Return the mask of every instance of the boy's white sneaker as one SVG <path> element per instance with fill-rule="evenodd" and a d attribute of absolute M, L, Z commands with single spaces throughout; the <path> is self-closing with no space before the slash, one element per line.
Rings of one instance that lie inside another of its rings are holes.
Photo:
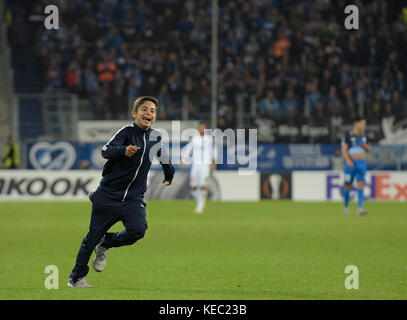
<path fill-rule="evenodd" d="M 96 255 L 93 259 L 92 261 L 92 265 L 95 271 L 100 272 L 101 272 L 105 269 L 106 263 L 106 256 L 108 249 L 102 246 L 101 244 L 103 243 L 104 237 L 103 237 L 101 241 L 99 243 L 95 248 L 95 251 Z"/>
<path fill-rule="evenodd" d="M 93 288 L 93 286 L 87 283 L 86 279 L 84 278 L 80 278 L 75 282 L 74 283 L 70 277 L 67 286 L 68 284 L 68 287 L 86 288 Z"/>

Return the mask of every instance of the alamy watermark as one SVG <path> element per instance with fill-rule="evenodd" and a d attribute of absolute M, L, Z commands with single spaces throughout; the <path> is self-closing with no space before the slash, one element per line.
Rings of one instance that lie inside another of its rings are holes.
<path fill-rule="evenodd" d="M 359 29 L 359 10 L 357 6 L 355 5 L 349 5 L 345 7 L 344 13 L 349 14 L 346 18 L 344 22 L 344 25 L 347 30 L 358 29 Z"/>
<path fill-rule="evenodd" d="M 44 25 L 46 29 L 50 30 L 55 29 L 59 29 L 59 8 L 55 5 L 47 5 L 44 10 L 44 13 L 48 15 L 44 21 Z M 355 5 L 347 5 L 344 10 L 344 13 L 349 14 L 345 19 L 344 24 L 345 28 L 349 30 L 354 29 L 359 29 L 359 8 Z"/>
<path fill-rule="evenodd" d="M 55 5 L 47 5 L 44 10 L 44 13 L 48 15 L 44 21 L 44 27 L 49 30 L 55 30 L 59 29 L 59 8 Z M 359 29 L 359 8 L 355 5 L 347 5 L 344 10 L 344 13 L 349 14 L 345 19 L 344 24 L 345 28 L 349 30 L 355 29 Z"/>
<path fill-rule="evenodd" d="M 218 128 L 214 129 L 204 129 L 204 136 L 209 137 L 207 145 L 202 142 L 202 147 L 194 149 L 195 154 L 187 152 L 189 149 L 187 144 L 181 150 L 181 141 L 189 141 L 193 138 L 200 135 L 197 129 L 190 128 L 180 131 L 181 121 L 172 121 L 172 125 L 171 136 L 166 130 L 158 129 L 150 134 L 149 141 L 171 141 L 171 154 L 167 153 L 163 144 L 159 142 L 150 149 L 149 158 L 152 163 L 155 156 L 161 163 L 168 163 L 169 159 L 174 164 L 211 164 L 213 160 L 215 164 L 236 165 L 240 175 L 247 175 L 254 174 L 257 169 L 257 129 L 238 129 L 234 130 L 230 128 L 222 130 Z M 225 148 L 226 152 L 222 152 Z"/>
<path fill-rule="evenodd" d="M 239 174 L 252 174 L 256 172 L 257 168 L 257 129 L 227 129 L 223 131 L 220 129 L 205 129 L 205 134 L 213 137 L 214 141 L 214 147 L 212 152 L 216 154 L 215 163 L 218 164 L 238 165 Z M 188 164 L 192 162 L 192 156 L 183 154 L 180 150 L 180 146 L 181 138 L 184 142 L 186 138 L 190 138 L 199 133 L 196 129 L 187 129 L 181 133 L 179 129 L 180 125 L 180 121 L 173 121 L 173 127 L 171 140 L 172 142 L 171 156 L 161 152 L 160 161 L 164 163 L 171 159 L 172 163 L 179 164 L 182 162 Z M 54 30 L 59 29 L 59 8 L 55 5 L 47 5 L 43 11 L 47 15 L 44 21 L 44 27 L 49 30 Z M 344 21 L 345 28 L 349 30 L 355 29 L 359 29 L 359 10 L 357 6 L 353 5 L 349 5 L 344 8 L 344 13 L 348 14 Z M 161 144 L 157 144 L 150 152 L 150 159 L 152 162 L 157 153 Z M 163 139 L 169 141 L 169 134 L 163 130 L 159 131 Z M 226 159 L 224 159 L 223 147 L 226 140 Z M 202 156 L 202 163 L 208 162 L 208 157 Z M 159 139 L 157 135 L 152 135 L 149 140 Z M 197 157 L 193 157 L 195 162 Z"/>
<path fill-rule="evenodd" d="M 53 265 L 47 265 L 44 270 L 44 274 L 50 274 L 45 278 L 44 283 L 45 288 L 49 290 L 55 289 L 59 289 L 59 271 L 57 266 Z"/>
<path fill-rule="evenodd" d="M 351 274 L 350 275 L 346 277 L 344 284 L 346 289 L 351 290 L 358 290 L 359 288 L 359 270 L 357 266 L 353 265 L 347 265 L 344 272 L 347 274 Z"/>
<path fill-rule="evenodd" d="M 44 22 L 44 27 L 49 30 L 55 30 L 59 29 L 59 10 L 57 6 L 55 5 L 49 5 L 45 7 L 44 12 L 44 13 L 48 15 L 45 19 Z"/>

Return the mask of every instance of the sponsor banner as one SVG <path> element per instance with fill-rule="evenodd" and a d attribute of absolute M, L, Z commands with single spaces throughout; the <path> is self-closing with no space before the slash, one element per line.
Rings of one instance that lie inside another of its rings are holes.
<path fill-rule="evenodd" d="M 221 193 L 220 201 L 258 201 L 260 198 L 260 192 L 259 188 L 260 174 L 256 172 L 248 175 L 244 174 L 240 174 L 235 171 L 231 172 L 223 171 L 214 171 L 214 177 L 218 179 L 220 187 Z"/>
<path fill-rule="evenodd" d="M 130 125 L 131 121 L 99 120 L 100 121 L 78 121 L 77 126 L 77 136 L 80 142 L 84 143 L 91 142 L 102 142 L 106 143 L 120 128 Z"/>
<path fill-rule="evenodd" d="M 329 170 L 332 166 L 332 158 L 338 146 L 336 145 L 310 144 L 266 144 L 262 143 L 257 145 L 257 170 L 263 172 L 289 172 L 295 170 Z M 218 164 L 218 169 L 223 170 L 237 170 L 237 165 Z M 231 149 L 224 148 L 224 159 L 230 150 Z M 253 155 L 247 154 L 248 147 L 246 147 L 246 153 L 248 157 Z"/>
<path fill-rule="evenodd" d="M 371 151 L 366 154 L 366 160 L 367 168 L 371 170 L 403 170 L 407 169 L 407 145 L 373 145 Z"/>
<path fill-rule="evenodd" d="M 240 175 L 235 171 L 224 172 L 216 170 L 208 180 L 208 199 L 220 201 L 259 201 L 259 183 L 260 175 L 256 173 L 252 175 Z M 190 187 L 189 170 L 177 171 L 172 184 L 169 188 L 162 183 L 163 177 L 163 173 L 157 169 L 149 172 L 148 181 L 148 188 L 145 195 L 147 199 L 192 199 Z M 238 189 L 238 185 L 245 186 Z"/>
<path fill-rule="evenodd" d="M 79 121 L 77 127 L 77 134 L 79 141 L 83 143 L 94 142 L 102 142 L 106 143 L 119 129 L 125 126 L 131 125 L 132 121 L 112 121 L 101 120 L 97 121 Z M 188 129 L 196 129 L 198 125 L 198 121 L 194 120 L 173 121 L 159 120 L 154 123 L 153 128 L 157 130 L 163 130 L 169 134 L 167 135 L 163 135 L 163 141 L 168 141 L 171 137 L 180 135 L 184 131 Z M 182 136 L 180 136 L 181 141 L 185 141 Z"/>
<path fill-rule="evenodd" d="M 88 161 L 91 169 L 99 170 L 102 169 L 107 160 L 101 156 L 101 152 L 105 143 L 81 143 L 65 141 L 48 142 L 40 141 L 42 142 L 31 143 L 27 143 L 27 169 L 46 170 L 73 170 L 80 169 L 82 161 Z M 171 160 L 179 159 L 181 150 L 186 144 L 184 141 L 173 146 L 166 143 L 164 143 L 165 148 L 170 151 Z M 155 168 L 162 168 L 155 157 L 151 167 Z"/>
<path fill-rule="evenodd" d="M 311 125 L 302 123 L 297 125 L 293 124 L 282 124 L 276 121 L 268 119 L 256 119 L 259 141 L 264 142 L 273 142 L 277 141 L 281 143 L 330 143 L 336 141 L 340 141 L 346 133 L 352 130 L 353 124 L 348 123 L 344 124 L 342 120 L 333 118 L 330 124 L 322 123 L 318 125 Z M 369 141 L 376 142 L 383 138 L 383 133 L 386 138 L 386 129 L 379 124 L 368 123 L 366 129 L 365 133 Z M 398 143 L 394 138 L 395 134 L 390 134 L 389 132 L 388 137 L 385 141 L 389 141 L 391 143 Z M 397 132 L 398 137 L 403 132 Z"/>
<path fill-rule="evenodd" d="M 287 172 L 303 170 L 339 170 L 343 169 L 343 159 L 341 155 L 341 148 L 340 144 L 273 144 L 259 143 L 257 146 L 257 171 L 264 172 Z M 372 145 L 371 151 L 367 153 L 366 162 L 368 170 L 403 170 L 407 169 L 407 145 Z M 236 170 L 239 165 L 229 165 L 225 163 L 217 165 L 219 170 Z M 230 152 L 236 152 L 234 149 L 224 147 L 223 151 L 224 159 L 231 158 Z M 240 146 L 248 158 L 255 156 L 255 154 L 250 154 L 248 146 Z"/>
<path fill-rule="evenodd" d="M 296 171 L 292 173 L 292 187 L 293 185 L 292 199 L 296 201 L 323 201 L 327 200 L 342 201 L 344 177 L 344 173 L 339 171 L 317 172 L 312 172 Z M 391 171 L 384 172 L 378 171 L 371 171 L 366 174 L 366 183 L 364 189 L 364 195 L 367 200 L 382 200 L 407 201 L 407 172 Z M 356 181 L 350 195 L 352 199 L 357 199 Z"/>
<path fill-rule="evenodd" d="M 50 142 L 42 141 L 34 143 L 26 143 L 27 151 L 27 168 L 39 170 L 60 170 L 81 169 L 81 162 L 87 160 L 91 169 L 102 169 L 107 160 L 101 156 L 101 151 L 105 143 L 81 143 L 65 141 Z M 223 150 L 224 157 L 219 159 L 225 163 L 231 161 L 238 164 L 234 165 L 218 165 L 218 169 L 231 169 L 235 170 L 245 168 L 247 175 L 255 172 L 257 168 L 256 163 L 257 149 L 252 147 L 248 148 L 249 152 L 244 152 L 244 157 L 241 156 L 239 147 L 235 148 L 228 148 L 224 145 Z M 188 142 L 170 142 L 166 141 L 163 146 L 169 151 L 171 161 L 177 169 L 181 159 L 181 152 Z M 155 157 L 152 162 L 152 169 L 161 168 L 160 164 Z M 254 163 L 253 168 L 247 165 Z M 238 159 L 243 159 L 241 164 Z M 243 150 L 247 146 L 243 144 Z M 229 152 L 233 149 L 233 153 Z"/>
<path fill-rule="evenodd" d="M 277 173 L 273 172 L 271 173 L 262 173 L 260 179 L 260 190 L 262 199 L 291 199 L 291 173 Z"/>
<path fill-rule="evenodd" d="M 189 182 L 189 175 L 187 171 L 177 171 L 173 180 L 171 186 L 165 186 L 162 182 L 164 178 L 163 171 L 157 168 L 156 170 L 151 170 L 148 175 L 147 184 L 147 190 L 145 194 L 145 199 L 188 199 L 193 197 L 190 193 Z M 212 176 L 208 182 L 208 199 L 219 200 L 221 195 L 219 185 L 219 181 Z"/>
<path fill-rule="evenodd" d="M 96 169 L 101 169 L 106 161 L 101 155 L 101 150 L 104 144 L 105 143 L 90 143 L 84 144 L 66 141 L 55 141 L 53 142 L 42 141 L 34 143 L 27 143 L 27 169 L 46 170 L 62 170 L 79 169 L 82 161 L 87 160 L 91 168 Z"/>
<path fill-rule="evenodd" d="M 244 168 L 264 172 L 290 172 L 294 170 L 341 170 L 343 166 L 343 161 L 340 150 L 340 145 L 332 144 L 267 144 L 263 143 L 252 145 L 242 143 L 231 147 L 226 144 L 221 147 L 222 158 L 217 157 L 220 163 L 216 166 L 218 170 L 235 170 Z M 80 169 L 81 161 L 87 160 L 92 169 L 102 169 L 106 160 L 101 155 L 101 150 L 105 142 L 82 143 L 66 141 L 42 141 L 33 143 L 27 143 L 27 168 L 41 170 L 59 170 Z M 407 170 L 407 145 L 372 145 L 372 150 L 367 153 L 367 169 L 372 170 Z M 165 141 L 165 146 L 170 153 L 170 159 L 175 164 L 179 163 L 181 150 L 188 142 L 171 142 Z M 153 163 L 153 167 L 160 167 L 156 159 Z"/>
<path fill-rule="evenodd" d="M 88 194 L 96 189 L 101 178 L 101 172 L 91 170 L 49 171 L 21 170 L 0 170 L 0 200 L 66 200 L 82 200 L 87 199 Z"/>
<path fill-rule="evenodd" d="M 69 170 L 63 171 L 41 170 L 0 170 L 0 201 L 9 200 L 61 200 L 65 201 L 74 200 L 88 200 L 88 194 L 93 191 L 98 187 L 101 177 L 101 172 L 96 170 Z M 227 201 L 255 201 L 259 200 L 259 174 L 247 175 L 239 175 L 237 171 L 231 172 L 221 172 L 215 171 L 208 181 L 208 196 L 210 200 Z M 163 176 L 162 171 L 150 171 L 147 186 L 146 199 L 184 199 L 191 198 L 189 183 L 189 172 L 186 170 L 177 172 L 172 185 L 167 187 L 162 184 Z M 241 188 L 236 188 L 240 185 L 245 186 Z"/>

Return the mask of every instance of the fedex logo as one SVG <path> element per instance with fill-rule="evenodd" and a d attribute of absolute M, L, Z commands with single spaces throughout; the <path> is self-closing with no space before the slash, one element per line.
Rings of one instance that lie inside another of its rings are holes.
<path fill-rule="evenodd" d="M 407 177 L 405 174 L 389 173 L 372 173 L 366 175 L 366 181 L 364 191 L 365 199 L 388 200 L 398 200 L 403 201 L 407 200 Z M 330 200 L 337 200 L 342 198 L 343 192 L 343 174 L 335 173 L 326 174 L 326 198 Z M 350 194 L 351 199 L 357 197 L 356 188 L 354 185 Z"/>

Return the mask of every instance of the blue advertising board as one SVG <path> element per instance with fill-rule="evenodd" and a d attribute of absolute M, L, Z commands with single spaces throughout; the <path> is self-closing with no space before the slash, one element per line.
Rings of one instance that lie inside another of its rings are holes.
<path fill-rule="evenodd" d="M 336 144 L 280 144 L 260 143 L 256 145 L 243 144 L 231 147 L 224 146 L 217 150 L 221 155 L 218 159 L 217 170 L 233 170 L 250 167 L 252 169 L 263 172 L 289 172 L 295 170 L 329 170 L 333 169 L 340 170 L 343 163 L 340 152 L 340 145 Z M 27 169 L 58 170 L 79 169 L 82 161 L 87 160 L 92 169 L 101 169 L 106 161 L 100 154 L 104 143 L 81 143 L 65 141 L 52 142 L 42 141 L 27 144 Z M 407 145 L 372 145 L 372 151 L 367 154 L 367 165 L 369 170 L 403 170 L 407 168 Z M 174 164 L 178 164 L 180 152 L 186 143 L 175 145 L 170 144 L 166 147 L 170 150 L 170 158 Z M 159 163 L 154 163 L 153 169 L 160 168 Z"/>
<path fill-rule="evenodd" d="M 257 170 L 263 172 L 273 171 L 278 172 L 286 172 L 294 170 L 327 170 L 331 169 L 331 159 L 338 147 L 337 145 L 309 144 L 271 144 L 261 143 L 257 145 Z M 245 167 L 243 163 L 233 165 L 222 164 L 218 165 L 218 169 L 223 170 L 234 170 L 241 166 Z M 228 155 L 228 150 L 226 147 L 223 152 L 225 157 Z M 249 148 L 248 147 L 246 151 L 247 153 Z"/>
<path fill-rule="evenodd" d="M 101 149 L 105 143 L 80 143 L 65 141 L 47 142 L 49 141 L 40 141 L 42 142 L 30 143 L 27 144 L 27 169 L 48 170 L 60 170 L 79 169 L 82 161 L 88 161 L 91 168 L 96 169 L 102 168 L 104 163 L 106 160 L 101 157 Z"/>

